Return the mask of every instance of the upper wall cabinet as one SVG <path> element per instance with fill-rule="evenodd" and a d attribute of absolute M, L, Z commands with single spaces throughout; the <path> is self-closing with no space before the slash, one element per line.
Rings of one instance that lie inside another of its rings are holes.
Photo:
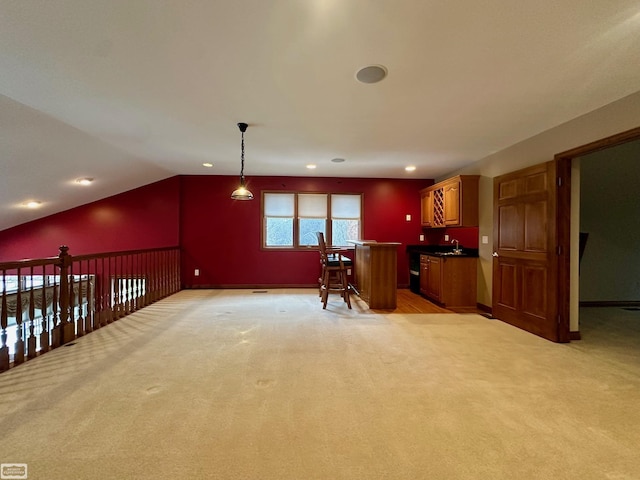
<path fill-rule="evenodd" d="M 421 190 L 421 215 L 423 227 L 431 227 L 478 226 L 478 195 L 479 175 L 459 175 Z"/>

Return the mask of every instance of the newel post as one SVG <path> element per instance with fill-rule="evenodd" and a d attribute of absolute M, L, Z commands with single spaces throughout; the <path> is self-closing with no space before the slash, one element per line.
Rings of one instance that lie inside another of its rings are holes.
<path fill-rule="evenodd" d="M 69 247 L 64 245 L 59 247 L 60 252 L 58 256 L 59 260 L 57 265 L 60 270 L 59 308 L 59 317 L 60 321 L 54 329 L 53 336 L 53 345 L 60 346 L 72 341 L 75 337 L 75 332 L 74 323 L 69 321 L 70 316 L 69 311 L 70 300 L 69 283 L 69 268 L 72 263 L 72 256 L 68 254 Z"/>

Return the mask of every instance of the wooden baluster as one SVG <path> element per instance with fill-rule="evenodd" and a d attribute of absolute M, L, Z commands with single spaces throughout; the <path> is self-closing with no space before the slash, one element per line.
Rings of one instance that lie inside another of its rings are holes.
<path fill-rule="evenodd" d="M 85 331 L 88 333 L 93 331 L 93 324 L 94 308 L 92 300 L 93 295 L 92 282 L 91 266 L 89 258 L 86 261 L 86 278 L 84 284 L 84 288 L 85 322 Z"/>
<path fill-rule="evenodd" d="M 110 271 L 110 266 L 111 258 L 107 257 L 106 259 L 103 259 L 103 263 L 102 284 L 104 294 L 103 303 L 103 321 L 102 326 L 110 323 L 112 302 L 111 295 Z"/>
<path fill-rule="evenodd" d="M 161 297 L 161 276 L 160 257 L 160 253 L 156 251 L 154 254 L 154 301 L 158 301 Z"/>
<path fill-rule="evenodd" d="M 22 308 L 22 294 L 23 282 L 21 276 L 21 270 L 19 267 L 17 270 L 18 285 L 16 297 L 16 340 L 14 354 L 14 366 L 24 362 L 23 318 L 22 320 L 23 313 Z"/>
<path fill-rule="evenodd" d="M 157 253 L 158 257 L 158 299 L 164 298 L 164 277 L 165 279 L 164 273 L 163 252 L 160 251 Z"/>
<path fill-rule="evenodd" d="M 132 261 L 132 256 L 127 254 L 126 259 L 126 274 L 127 296 L 127 314 L 132 313 L 133 309 L 133 292 Z"/>
<path fill-rule="evenodd" d="M 60 246 L 59 262 L 58 265 L 60 269 L 60 282 L 59 297 L 60 319 L 60 346 L 72 341 L 75 337 L 75 330 L 73 320 L 69 321 L 70 315 L 70 302 L 69 269 L 73 260 L 68 253 L 68 246 Z"/>
<path fill-rule="evenodd" d="M 99 268 L 99 262 L 98 258 L 94 258 L 93 265 L 93 275 L 92 290 L 93 310 L 92 320 L 93 330 L 99 329 L 101 325 L 102 303 L 102 297 L 101 284 L 102 272 Z"/>
<path fill-rule="evenodd" d="M 126 305 L 125 314 L 130 314 L 132 310 L 132 290 L 131 279 L 132 281 L 131 274 L 131 255 L 127 255 L 123 258 L 126 265 L 125 271 L 126 273 L 125 279 L 126 291 Z"/>
<path fill-rule="evenodd" d="M 52 299 L 52 316 L 53 326 L 51 330 L 51 347 L 54 348 L 61 346 L 61 336 L 60 334 L 61 330 L 59 326 L 59 313 L 58 309 L 59 301 L 59 277 L 56 273 L 55 267 L 54 270 L 53 280 Z"/>
<path fill-rule="evenodd" d="M 162 276 L 163 280 L 162 297 L 165 298 L 168 294 L 168 271 L 167 252 L 163 251 L 162 253 L 161 251 L 162 261 Z"/>
<path fill-rule="evenodd" d="M 148 261 L 147 272 L 148 276 L 147 281 L 147 303 L 148 305 L 154 302 L 154 298 L 155 276 L 154 272 L 155 266 L 155 252 L 147 252 L 147 263 Z"/>
<path fill-rule="evenodd" d="M 180 277 L 181 265 L 180 250 L 174 250 L 174 293 L 180 291 L 181 287 L 181 279 Z"/>
<path fill-rule="evenodd" d="M 111 275 L 110 279 L 112 287 L 111 286 L 112 302 L 112 321 L 116 321 L 118 317 L 119 303 L 119 285 L 117 268 L 118 258 L 113 256 L 113 264 L 110 260 Z"/>
<path fill-rule="evenodd" d="M 134 300 L 135 298 L 134 306 L 134 310 L 137 311 L 140 307 L 140 301 L 139 278 L 139 253 L 135 253 L 133 257 L 133 262 L 134 268 L 133 266 L 134 284 Z"/>
<path fill-rule="evenodd" d="M 129 256 L 130 260 L 130 268 L 129 272 L 130 282 L 130 313 L 136 312 L 136 288 L 135 265 L 135 254 L 132 254 Z"/>
<path fill-rule="evenodd" d="M 154 266 L 153 261 L 153 253 L 149 251 L 146 255 L 147 261 L 147 270 L 146 268 L 147 276 L 146 281 L 147 285 L 146 302 L 149 306 L 153 301 L 153 289 L 154 281 L 153 270 Z"/>
<path fill-rule="evenodd" d="M 28 313 L 29 319 L 29 336 L 27 340 L 27 357 L 30 359 L 36 357 L 37 342 L 35 334 L 35 301 L 33 273 L 33 266 L 31 266 L 29 276 L 30 280 L 29 303 Z"/>
<path fill-rule="evenodd" d="M 113 320 L 114 299 L 113 276 L 111 264 L 112 262 L 112 257 L 108 257 L 106 260 L 106 269 L 104 275 L 104 285 L 106 297 L 106 324 L 111 323 Z"/>
<path fill-rule="evenodd" d="M 148 304 L 148 254 L 144 252 L 141 255 L 140 261 L 141 283 L 141 307 L 146 307 Z"/>
<path fill-rule="evenodd" d="M 42 265 L 42 276 L 43 280 L 41 294 L 41 303 L 40 307 L 41 311 L 41 322 L 40 345 L 40 352 L 45 354 L 49 349 L 49 342 L 48 313 L 47 291 L 48 283 L 48 277 L 46 273 L 46 266 Z"/>
<path fill-rule="evenodd" d="M 96 300 L 96 320 L 98 329 L 106 324 L 106 319 L 105 315 L 106 309 L 106 296 L 104 288 L 105 282 L 105 259 L 103 256 L 99 261 L 96 258 L 96 274 L 94 284 L 96 291 L 95 302 Z"/>
<path fill-rule="evenodd" d="M 77 300 L 76 293 L 76 285 L 77 283 L 75 279 L 74 268 L 74 263 L 71 263 L 69 267 L 69 321 L 73 327 L 74 334 L 77 338 L 83 335 L 82 329 L 83 323 L 82 319 L 78 319 L 76 316 L 76 304 Z"/>
<path fill-rule="evenodd" d="M 117 311 L 116 320 L 122 317 L 124 313 L 125 295 L 123 281 L 123 258 L 121 254 L 116 257 L 116 266 L 117 274 L 116 272 L 117 295 L 118 299 L 117 306 Z"/>
<path fill-rule="evenodd" d="M 6 270 L 2 270 L 2 296 L 0 310 L 0 326 L 1 330 L 0 337 L 0 372 L 8 370 L 10 365 L 9 350 L 7 343 L 8 311 L 6 287 Z"/>

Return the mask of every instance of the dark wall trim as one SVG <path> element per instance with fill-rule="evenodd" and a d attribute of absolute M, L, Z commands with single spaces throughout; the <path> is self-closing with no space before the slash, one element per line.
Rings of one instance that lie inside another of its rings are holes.
<path fill-rule="evenodd" d="M 583 301 L 579 302 L 579 307 L 640 307 L 640 301 Z"/>

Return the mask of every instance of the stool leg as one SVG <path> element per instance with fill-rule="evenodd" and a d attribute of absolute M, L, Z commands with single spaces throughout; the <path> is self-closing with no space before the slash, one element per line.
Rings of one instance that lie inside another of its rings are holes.
<path fill-rule="evenodd" d="M 353 308 L 351 306 L 349 292 L 348 280 L 347 278 L 346 271 L 342 271 L 341 274 L 344 299 L 347 304 L 349 309 Z"/>

